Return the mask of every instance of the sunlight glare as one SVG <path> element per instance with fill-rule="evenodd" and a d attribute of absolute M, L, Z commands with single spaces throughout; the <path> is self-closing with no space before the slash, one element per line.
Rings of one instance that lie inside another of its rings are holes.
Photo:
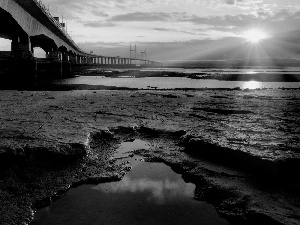
<path fill-rule="evenodd" d="M 267 38 L 268 37 L 266 33 L 261 30 L 255 29 L 251 29 L 253 30 L 249 30 L 243 33 L 242 37 L 246 38 L 248 42 L 253 43 L 258 43 L 262 40 Z"/>
<path fill-rule="evenodd" d="M 253 81 L 247 81 L 249 82 L 245 82 L 243 85 L 243 89 L 249 89 L 251 90 L 258 89 L 262 88 L 262 84 L 261 82 Z"/>

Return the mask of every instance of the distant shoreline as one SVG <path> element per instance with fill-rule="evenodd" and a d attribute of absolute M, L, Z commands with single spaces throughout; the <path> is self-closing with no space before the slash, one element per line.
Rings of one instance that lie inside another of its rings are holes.
<path fill-rule="evenodd" d="M 254 74 L 250 74 L 240 73 L 230 74 L 230 71 L 225 71 L 229 74 L 225 74 L 219 73 L 211 74 L 211 72 L 189 73 L 176 72 L 170 71 L 150 71 L 128 70 L 104 69 L 94 70 L 86 70 L 85 74 L 81 74 L 81 76 L 102 76 L 115 78 L 124 77 L 132 77 L 136 78 L 151 77 L 186 77 L 192 79 L 201 79 L 205 80 L 209 79 L 223 81 L 248 81 L 271 82 L 300 82 L 300 71 L 289 71 L 287 70 L 281 71 L 282 73 L 287 72 L 286 74 L 275 73 L 271 71 L 268 74 L 268 71 L 264 73 L 259 72 Z M 292 74 L 292 72 L 299 72 L 299 75 L 295 74 Z"/>

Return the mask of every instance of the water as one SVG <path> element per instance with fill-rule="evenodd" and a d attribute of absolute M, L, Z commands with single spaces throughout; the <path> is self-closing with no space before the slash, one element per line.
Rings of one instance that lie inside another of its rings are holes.
<path fill-rule="evenodd" d="M 153 88 L 158 89 L 190 88 L 192 89 L 209 88 L 223 88 L 258 89 L 269 88 L 267 89 L 290 88 L 300 88 L 300 82 L 268 82 L 246 81 L 221 81 L 210 79 L 192 79 L 185 77 L 151 77 L 135 78 L 129 74 L 115 78 L 100 76 L 85 76 L 61 80 L 54 82 L 57 84 L 77 84 L 98 85 L 133 88 L 144 89 L 149 89 Z M 300 77 L 300 72 L 299 68 L 286 68 L 282 70 L 276 69 L 195 69 L 173 68 L 152 68 L 150 69 L 143 69 L 140 71 L 158 71 L 188 73 L 192 74 L 195 73 L 204 73 L 208 75 L 241 74 L 246 74 L 248 75 L 260 73 L 267 74 L 292 74 Z"/>
<path fill-rule="evenodd" d="M 169 72 L 174 72 L 192 74 L 202 73 L 217 74 L 255 74 L 259 73 L 286 74 L 291 74 L 300 75 L 300 68 L 298 67 L 288 67 L 283 69 L 263 68 L 244 68 L 240 69 L 228 68 L 221 68 L 223 69 L 217 68 L 202 69 L 196 68 L 182 68 L 166 67 L 162 67 L 160 68 L 149 68 L 141 69 L 142 72 L 149 71 L 155 71 L 164 72 L 162 71 Z"/>
<path fill-rule="evenodd" d="M 255 89 L 270 88 L 274 89 L 283 88 L 300 88 L 300 82 L 286 82 L 282 83 L 278 82 L 262 82 L 250 81 L 246 82 L 242 81 L 229 81 L 207 80 L 199 80 L 191 79 L 183 77 L 156 77 L 134 78 L 113 78 L 105 77 L 85 76 L 83 77 L 79 77 L 61 80 L 56 82 L 58 84 L 77 84 L 98 85 L 133 88 L 144 89 L 154 88 L 161 89 L 190 88 L 192 89 L 209 88 L 228 88 Z"/>
<path fill-rule="evenodd" d="M 140 157 L 136 156 L 130 158 L 131 151 L 142 148 L 148 148 L 149 144 L 140 140 L 136 140 L 132 142 L 126 142 L 121 145 L 118 152 L 115 156 L 119 162 L 129 160 L 133 168 L 121 181 L 95 185 L 85 185 L 69 190 L 65 196 L 44 209 L 38 210 L 32 223 L 33 225 L 38 224 L 46 225 L 55 224 L 70 224 L 74 225 L 79 224 L 158 224 L 192 224 L 215 225 L 228 225 L 229 223 L 218 216 L 213 206 L 208 203 L 194 200 L 193 196 L 195 188 L 194 184 L 184 182 L 181 176 L 172 171 L 171 168 L 161 163 L 151 163 L 145 162 Z"/>

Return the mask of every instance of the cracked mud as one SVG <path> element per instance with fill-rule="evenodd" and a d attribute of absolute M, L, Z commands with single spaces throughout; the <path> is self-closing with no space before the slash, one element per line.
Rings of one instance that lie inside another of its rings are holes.
<path fill-rule="evenodd" d="M 233 224 L 257 224 L 258 222 L 266 224 L 299 224 L 300 219 L 299 208 L 299 179 L 295 171 L 299 171 L 299 90 L 267 90 L 247 91 L 231 90 L 217 91 L 71 91 L 65 92 L 1 91 L 0 110 L 0 168 L 0 224 L 29 224 L 33 217 L 34 209 L 42 207 L 57 199 L 71 187 L 86 183 L 100 183 L 120 180 L 131 168 L 126 164 L 119 164 L 111 158 L 121 142 L 132 139 L 141 139 L 151 143 L 151 148 L 133 151 L 151 162 L 164 162 L 187 181 L 191 181 L 196 184 L 195 195 L 197 199 L 212 203 L 219 214 Z"/>

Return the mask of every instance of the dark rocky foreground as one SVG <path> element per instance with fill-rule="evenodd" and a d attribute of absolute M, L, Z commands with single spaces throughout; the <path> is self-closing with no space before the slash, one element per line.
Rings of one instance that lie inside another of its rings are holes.
<path fill-rule="evenodd" d="M 66 192 L 70 187 L 86 183 L 108 182 L 121 179 L 130 168 L 128 164 L 117 164 L 112 156 L 120 143 L 137 138 L 151 143 L 151 149 L 141 149 L 135 152 L 143 156 L 147 161 L 163 162 L 171 166 L 173 170 L 181 174 L 185 180 L 196 183 L 195 198 L 213 203 L 219 213 L 233 224 L 299 224 L 300 219 L 299 208 L 299 176 L 294 172 L 299 170 L 299 90 L 280 90 L 240 91 L 230 91 L 104 91 L 34 92 L 2 91 L 0 105 L 0 161 L 1 165 L 0 174 L 0 224 L 22 224 L 30 222 L 35 208 L 45 206 Z"/>

